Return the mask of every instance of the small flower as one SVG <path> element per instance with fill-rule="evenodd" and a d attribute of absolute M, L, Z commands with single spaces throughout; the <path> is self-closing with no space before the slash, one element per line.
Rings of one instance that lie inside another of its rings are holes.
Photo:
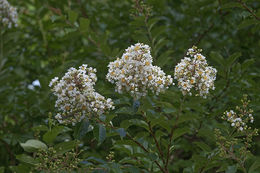
<path fill-rule="evenodd" d="M 0 0 L 0 23 L 4 24 L 2 25 L 9 27 L 7 28 L 17 27 L 17 23 L 18 19 L 17 9 L 11 6 L 7 0 Z"/>
<path fill-rule="evenodd" d="M 253 112 L 253 110 L 247 108 L 249 101 L 248 101 L 246 96 L 243 97 L 245 98 L 241 100 L 243 105 L 243 107 L 236 106 L 236 109 L 237 111 L 232 110 L 224 112 L 224 114 L 221 118 L 229 122 L 231 125 L 233 127 L 240 131 L 242 131 L 248 129 L 248 123 L 252 123 L 254 122 L 254 118 L 252 114 Z"/>
<path fill-rule="evenodd" d="M 148 91 L 149 90 L 158 95 L 161 92 L 165 91 L 170 85 L 174 84 L 171 75 L 166 76 L 166 74 L 162 71 L 160 67 L 151 65 L 153 61 L 150 52 L 150 47 L 141 43 L 136 44 L 131 46 L 127 48 L 125 52 L 121 58 L 117 58 L 114 62 L 110 62 L 108 66 L 109 68 L 108 72 L 106 77 L 109 82 L 116 84 L 116 92 L 121 93 L 126 92 L 130 92 L 131 96 L 138 99 L 143 96 L 147 95 Z"/>
<path fill-rule="evenodd" d="M 217 71 L 214 67 L 208 66 L 206 59 L 200 52 L 202 51 L 201 49 L 197 49 L 197 47 L 193 46 L 192 48 L 188 49 L 187 56 L 189 57 L 184 57 L 181 61 L 175 68 L 175 72 L 174 77 L 178 82 L 178 86 L 181 90 L 184 95 L 189 94 L 187 95 L 192 95 L 192 90 L 199 92 L 197 95 L 201 96 L 205 99 L 208 94 L 210 89 L 214 90 L 215 89 L 214 84 L 215 79 L 216 81 L 216 75 Z"/>
<path fill-rule="evenodd" d="M 85 117 L 89 117 L 93 115 L 100 115 L 109 110 L 114 108 L 113 104 L 112 99 L 107 99 L 103 96 L 96 92 L 94 88 L 95 83 L 97 80 L 96 74 L 96 69 L 91 67 L 87 68 L 87 65 L 83 64 L 78 70 L 74 68 L 70 68 L 68 71 L 60 80 L 56 77 L 52 79 L 49 85 L 52 89 L 53 93 L 57 96 L 57 101 L 56 99 L 55 107 L 57 107 L 59 111 L 55 117 L 59 123 L 70 124 L 68 123 L 74 124 L 80 121 Z"/>

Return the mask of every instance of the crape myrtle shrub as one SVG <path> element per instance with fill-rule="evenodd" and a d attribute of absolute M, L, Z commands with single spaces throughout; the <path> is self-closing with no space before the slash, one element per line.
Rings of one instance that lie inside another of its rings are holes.
<path fill-rule="evenodd" d="M 126 0 L 66 1 L 8 0 L 0 0 L 0 146 L 0 172 L 195 172 L 246 172 L 255 173 L 260 172 L 260 141 L 258 135 L 260 103 L 259 96 L 259 60 L 260 2 L 251 0 L 217 0 L 187 0 L 183 1 L 159 0 Z M 71 67 L 71 71 L 82 74 L 83 79 L 70 72 L 62 90 L 70 92 L 67 102 L 55 103 L 60 99 L 68 96 L 53 87 L 49 82 L 55 77 L 60 78 L 52 82 L 60 82 Z M 132 45 L 133 51 L 127 54 L 127 48 Z M 77 98 L 74 93 L 79 93 L 84 97 Z M 189 53 L 197 50 L 196 56 Z M 137 79 L 130 78 L 139 73 Z M 197 59 L 202 65 L 196 66 Z M 125 69 L 123 62 L 129 65 Z M 131 70 L 130 65 L 138 70 Z M 180 64 L 193 64 L 185 66 Z M 134 63 L 129 60 L 135 59 Z"/>

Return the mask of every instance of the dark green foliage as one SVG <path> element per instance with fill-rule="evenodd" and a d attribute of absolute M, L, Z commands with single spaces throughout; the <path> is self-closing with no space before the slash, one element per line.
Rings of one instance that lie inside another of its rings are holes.
<path fill-rule="evenodd" d="M 59 158 L 67 153 L 79 158 L 76 172 L 129 172 L 134 173 L 145 172 L 183 172 L 187 173 L 208 172 L 224 172 L 229 173 L 242 172 L 255 173 L 260 172 L 260 136 L 255 136 L 243 167 L 233 159 L 227 159 L 221 156 L 214 133 L 215 129 L 221 129 L 222 134 L 229 134 L 233 129 L 221 117 L 226 110 L 234 109 L 239 104 L 243 94 L 247 94 L 251 101 L 250 106 L 254 111 L 255 120 L 251 128 L 260 128 L 260 60 L 260 2 L 255 0 L 143 0 L 73 0 L 9 0 L 11 4 L 19 9 L 19 24 L 17 28 L 7 29 L 0 26 L 1 43 L 3 47 L 0 59 L 0 172 L 15 172 L 20 173 L 32 171 L 37 172 L 34 168 L 40 161 L 40 152 L 51 149 L 54 153 L 53 158 Z M 105 79 L 108 63 L 121 56 L 124 50 L 129 46 L 138 42 L 142 42 L 151 46 L 154 64 L 159 66 L 168 74 L 173 76 L 175 65 L 184 57 L 186 50 L 194 45 L 202 48 L 209 64 L 218 70 L 217 77 L 215 84 L 216 90 L 211 91 L 207 99 L 193 96 L 183 97 L 177 86 L 172 86 L 165 92 L 156 97 L 152 93 L 138 101 L 134 100 L 127 94 L 121 95 L 114 92 L 114 86 Z M 52 95 L 48 86 L 50 80 L 55 76 L 62 77 L 69 67 L 77 67 L 82 64 L 87 64 L 97 69 L 98 80 L 95 89 L 104 96 L 112 98 L 117 108 L 98 119 L 85 119 L 74 126 L 66 126 L 58 124 L 53 118 L 56 112 L 54 105 L 56 97 Z M 34 80 L 39 80 L 41 87 L 35 85 L 33 90 L 28 88 Z M 240 143 L 233 147 L 238 151 L 242 144 Z"/>

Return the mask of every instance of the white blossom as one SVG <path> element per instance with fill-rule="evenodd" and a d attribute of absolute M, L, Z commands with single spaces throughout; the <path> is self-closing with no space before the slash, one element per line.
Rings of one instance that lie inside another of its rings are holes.
<path fill-rule="evenodd" d="M 109 68 L 108 73 L 106 77 L 109 82 L 117 84 L 115 91 L 119 93 L 127 92 L 133 97 L 138 99 L 143 96 L 146 96 L 149 90 L 158 95 L 161 92 L 165 91 L 170 85 L 174 84 L 171 76 L 166 74 L 162 71 L 160 67 L 152 65 L 153 60 L 151 55 L 149 46 L 141 43 L 134 44 L 127 48 L 121 58 L 117 58 L 117 60 L 110 62 L 108 66 Z"/>
<path fill-rule="evenodd" d="M 198 47 L 193 46 L 192 48 L 188 49 L 187 56 L 188 57 L 184 57 L 181 61 L 175 68 L 174 78 L 178 81 L 178 86 L 181 90 L 183 94 L 184 95 L 189 94 L 187 95 L 192 95 L 192 90 L 199 92 L 195 94 L 201 96 L 206 99 L 207 93 L 208 95 L 210 89 L 214 90 L 215 89 L 214 84 L 215 79 L 216 81 L 216 76 L 217 70 L 214 68 L 208 65 L 205 57 L 200 53 L 202 50 L 196 48 Z"/>
<path fill-rule="evenodd" d="M 254 119 L 252 115 L 253 114 L 248 114 L 248 116 L 241 114 L 237 114 L 235 111 L 231 110 L 225 112 L 223 117 L 222 118 L 228 121 L 231 125 L 233 127 L 237 128 L 237 130 L 242 131 L 247 129 L 248 128 L 247 124 L 248 122 L 253 123 Z"/>
<path fill-rule="evenodd" d="M 17 23 L 18 19 L 17 9 L 16 8 L 11 6 L 7 0 L 0 0 L 0 24 L 2 23 L 3 25 L 9 27 L 7 28 L 17 27 Z"/>
<path fill-rule="evenodd" d="M 112 100 L 110 98 L 106 99 L 106 98 L 95 91 L 94 86 L 97 79 L 96 74 L 96 69 L 91 67 L 87 68 L 87 65 L 84 64 L 78 68 L 80 69 L 70 68 L 68 71 L 60 80 L 56 77 L 52 79 L 49 85 L 52 89 L 53 93 L 58 97 L 56 101 L 55 106 L 59 111 L 55 117 L 60 123 L 68 124 L 71 123 L 73 124 L 80 121 L 85 117 L 89 117 L 102 114 L 107 111 L 114 108 Z"/>

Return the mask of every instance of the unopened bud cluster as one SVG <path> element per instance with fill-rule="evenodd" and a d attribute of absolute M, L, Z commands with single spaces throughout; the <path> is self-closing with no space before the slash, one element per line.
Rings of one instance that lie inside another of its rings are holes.
<path fill-rule="evenodd" d="M 34 158 L 40 162 L 38 163 L 37 163 L 34 169 L 37 171 L 48 172 L 52 172 L 56 173 L 61 172 L 71 172 L 76 170 L 79 168 L 79 164 L 82 160 L 79 157 L 79 153 L 75 152 L 74 150 L 70 151 L 67 152 L 63 154 L 59 153 L 59 151 L 52 147 L 50 147 L 46 150 L 42 150 L 36 153 L 36 158 Z"/>
<path fill-rule="evenodd" d="M 0 0 L 0 24 L 2 23 L 3 25 L 9 27 L 7 28 L 17 27 L 17 23 L 18 19 L 17 9 L 11 6 L 7 0 Z"/>
<path fill-rule="evenodd" d="M 187 95 L 192 95 L 192 90 L 195 90 L 197 95 L 201 96 L 205 98 L 209 92 L 210 89 L 214 90 L 215 89 L 214 84 L 215 79 L 216 81 L 216 75 L 217 71 L 214 67 L 208 66 L 206 59 L 201 53 L 202 49 L 197 49 L 197 47 L 193 46 L 192 48 L 188 49 L 187 56 L 182 59 L 180 63 L 175 67 L 175 71 L 174 78 L 179 81 L 178 82 L 178 86 L 181 90 L 183 94 L 184 95 L 189 94 Z"/>
<path fill-rule="evenodd" d="M 253 110 L 247 108 L 250 101 L 248 100 L 246 95 L 243 96 L 245 97 L 241 100 L 242 104 L 242 107 L 237 106 L 236 108 L 237 112 L 236 112 L 232 110 L 224 112 L 224 114 L 222 118 L 228 121 L 231 125 L 231 126 L 236 128 L 237 130 L 242 131 L 247 129 L 251 129 L 252 128 L 248 126 L 248 123 L 253 123 L 254 121 L 254 117 L 252 116 Z"/>
<path fill-rule="evenodd" d="M 100 115 L 109 110 L 114 108 L 112 100 L 110 98 L 106 99 L 106 98 L 95 91 L 94 86 L 97 80 L 96 73 L 96 69 L 91 67 L 87 68 L 87 65 L 83 65 L 78 68 L 80 69 L 70 68 L 68 71 L 60 80 L 56 77 L 51 81 L 49 85 L 52 89 L 53 93 L 57 96 L 55 107 L 60 111 L 55 117 L 60 123 L 68 124 L 71 123 L 73 124 L 80 121 L 85 117 L 89 117 L 93 115 Z"/>
<path fill-rule="evenodd" d="M 158 95 L 161 92 L 166 90 L 169 86 L 173 84 L 173 80 L 171 76 L 166 74 L 162 71 L 160 67 L 152 65 L 153 60 L 151 55 L 149 46 L 141 43 L 136 44 L 131 46 L 127 48 L 125 52 L 121 58 L 117 58 L 114 62 L 110 62 L 108 66 L 109 70 L 106 77 L 110 83 L 116 83 L 116 92 L 121 93 L 125 92 L 129 93 L 130 91 L 131 96 L 138 99 L 143 96 L 146 96 L 149 90 Z"/>
<path fill-rule="evenodd" d="M 112 150 L 106 158 L 107 160 L 111 162 L 115 162 L 114 157 L 115 159 L 115 154 Z"/>

